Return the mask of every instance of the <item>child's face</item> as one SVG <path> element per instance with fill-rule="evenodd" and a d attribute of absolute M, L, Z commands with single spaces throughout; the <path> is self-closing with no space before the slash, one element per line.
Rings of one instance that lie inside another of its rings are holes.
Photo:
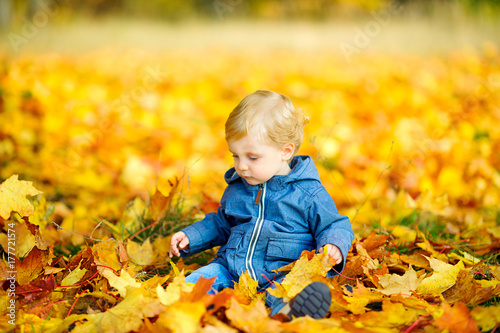
<path fill-rule="evenodd" d="M 292 157 L 294 148 L 293 144 L 286 144 L 280 149 L 266 143 L 261 140 L 258 135 L 249 134 L 245 137 L 236 141 L 232 140 L 228 141 L 229 151 L 233 154 L 234 160 L 234 167 L 239 176 L 246 180 L 251 185 L 257 185 L 266 182 L 275 175 L 285 175 L 289 173 L 290 169 L 287 161 Z"/>

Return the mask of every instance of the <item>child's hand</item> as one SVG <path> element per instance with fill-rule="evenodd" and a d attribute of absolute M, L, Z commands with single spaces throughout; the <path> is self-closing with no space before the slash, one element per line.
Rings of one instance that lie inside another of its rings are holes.
<path fill-rule="evenodd" d="M 336 265 L 342 262 L 343 258 L 343 256 L 339 248 L 335 245 L 328 243 L 326 246 L 328 256 L 334 260 Z M 319 253 L 323 253 L 324 251 L 324 247 L 323 247 L 319 249 Z"/>
<path fill-rule="evenodd" d="M 180 256 L 180 254 L 179 250 L 183 250 L 189 248 L 189 240 L 185 233 L 181 231 L 176 233 L 171 237 L 171 240 L 169 256 L 172 259 L 173 255 Z"/>

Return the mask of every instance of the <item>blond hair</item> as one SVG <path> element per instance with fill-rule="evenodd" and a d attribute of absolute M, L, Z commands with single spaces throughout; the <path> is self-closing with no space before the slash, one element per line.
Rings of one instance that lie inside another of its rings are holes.
<path fill-rule="evenodd" d="M 302 143 L 304 136 L 303 127 L 308 123 L 309 118 L 303 114 L 301 110 L 295 108 L 290 100 L 287 96 L 267 90 L 258 90 L 243 99 L 230 114 L 225 125 L 225 135 L 226 141 L 237 141 L 252 133 L 258 134 L 263 141 L 280 149 L 286 144 L 290 143 L 294 144 L 293 156 L 298 152 Z"/>

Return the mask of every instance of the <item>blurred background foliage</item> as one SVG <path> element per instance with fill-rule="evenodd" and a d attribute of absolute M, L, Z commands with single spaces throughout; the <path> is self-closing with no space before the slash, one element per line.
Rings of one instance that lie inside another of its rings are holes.
<path fill-rule="evenodd" d="M 125 0 L 1 0 L 0 5 L 0 22 L 3 27 L 20 24 L 26 19 L 30 19 L 39 9 L 48 6 L 59 6 L 58 10 L 62 11 L 66 15 L 58 15 L 58 20 L 73 19 L 78 16 L 100 17 L 113 16 L 121 16 L 125 18 L 144 19 L 151 19 L 174 22 L 184 20 L 209 20 L 220 19 L 220 12 L 231 12 L 231 19 L 311 20 L 316 21 L 350 19 L 354 17 L 368 17 L 372 12 L 388 6 L 392 3 L 412 8 L 408 11 L 412 16 L 425 17 L 434 17 L 442 20 L 449 19 L 463 20 L 472 18 L 489 19 L 494 19 L 500 10 L 500 0 L 344 0 L 153 0 L 147 1 Z"/>

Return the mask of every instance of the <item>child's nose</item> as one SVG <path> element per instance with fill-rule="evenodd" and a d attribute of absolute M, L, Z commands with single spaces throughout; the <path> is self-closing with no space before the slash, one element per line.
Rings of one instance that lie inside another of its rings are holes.
<path fill-rule="evenodd" d="M 237 170 L 238 169 L 241 171 L 246 171 L 248 169 L 248 165 L 246 163 L 240 162 L 239 162 L 237 166 Z"/>

